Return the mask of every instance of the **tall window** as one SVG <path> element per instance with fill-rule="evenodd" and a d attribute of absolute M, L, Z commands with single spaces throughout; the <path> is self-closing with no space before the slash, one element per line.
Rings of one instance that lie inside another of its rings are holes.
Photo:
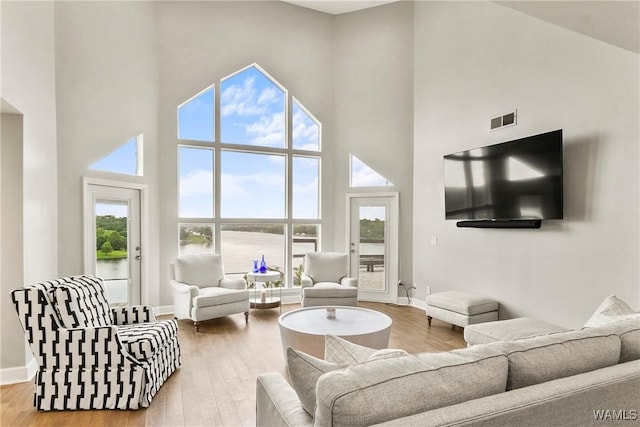
<path fill-rule="evenodd" d="M 241 275 L 251 270 L 254 261 L 264 257 L 268 265 L 283 272 L 287 286 L 297 286 L 296 273 L 305 252 L 320 250 L 320 227 L 321 125 L 310 112 L 281 85 L 257 65 L 253 64 L 221 80 L 189 98 L 177 108 L 179 201 L 177 234 L 180 254 L 215 252 L 223 255 L 225 271 Z"/>

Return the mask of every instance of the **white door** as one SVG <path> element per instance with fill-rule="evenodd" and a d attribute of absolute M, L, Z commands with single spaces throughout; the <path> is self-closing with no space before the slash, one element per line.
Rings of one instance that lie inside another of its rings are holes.
<path fill-rule="evenodd" d="M 88 184 L 85 189 L 85 272 L 103 278 L 110 304 L 115 306 L 141 304 L 141 264 L 142 260 L 141 231 L 140 190 L 100 185 Z"/>
<path fill-rule="evenodd" d="M 351 277 L 358 277 L 358 296 L 359 300 L 396 303 L 397 299 L 398 264 L 397 248 L 398 224 L 398 198 L 397 193 L 385 193 L 380 195 L 370 194 L 366 195 L 352 194 L 348 195 L 349 219 L 349 236 L 350 270 Z"/>

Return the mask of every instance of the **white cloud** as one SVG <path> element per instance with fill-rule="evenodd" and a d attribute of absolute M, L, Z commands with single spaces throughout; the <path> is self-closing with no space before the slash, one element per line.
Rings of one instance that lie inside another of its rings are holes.
<path fill-rule="evenodd" d="M 275 103 L 282 102 L 283 94 L 273 86 L 266 87 L 258 93 L 255 77 L 247 77 L 241 86 L 233 84 L 226 88 L 221 95 L 221 112 L 222 116 L 227 116 L 235 114 L 241 116 L 263 115 L 269 113 L 270 106 Z"/>
<path fill-rule="evenodd" d="M 269 115 L 263 115 L 255 122 L 245 125 L 246 132 L 251 138 L 251 142 L 253 145 L 266 146 L 280 146 L 284 145 L 285 124 L 283 111 Z"/>
<path fill-rule="evenodd" d="M 310 149 L 317 150 L 319 138 L 319 127 L 302 109 L 296 109 L 292 119 L 292 135 L 295 147 L 302 149 Z"/>
<path fill-rule="evenodd" d="M 317 177 L 307 183 L 297 183 L 293 185 L 293 190 L 294 198 L 301 195 L 306 194 L 317 195 L 318 191 L 318 179 Z"/>
<path fill-rule="evenodd" d="M 275 173 L 263 172 L 258 172 L 254 174 L 240 175 L 222 174 L 221 178 L 222 190 L 224 195 L 232 194 L 238 196 L 245 196 L 254 195 L 262 191 L 269 187 L 276 190 L 284 190 L 284 175 Z"/>
<path fill-rule="evenodd" d="M 213 195 L 213 175 L 212 171 L 203 170 L 192 170 L 185 175 L 180 177 L 180 193 L 182 196 L 203 195 Z"/>
<path fill-rule="evenodd" d="M 250 218 L 257 217 L 282 217 L 284 213 L 284 178 L 283 174 L 264 172 L 259 172 L 254 174 L 238 175 L 222 174 L 222 193 L 221 208 L 223 217 L 246 217 Z"/>
<path fill-rule="evenodd" d="M 352 155 L 352 161 L 351 184 L 352 187 L 388 186 L 394 185 L 391 182 L 368 166 L 355 156 Z"/>
<path fill-rule="evenodd" d="M 268 87 L 264 89 L 263 89 L 258 98 L 257 103 L 259 105 L 267 105 L 269 104 L 277 101 L 277 94 L 278 96 L 276 89 L 272 87 Z"/>

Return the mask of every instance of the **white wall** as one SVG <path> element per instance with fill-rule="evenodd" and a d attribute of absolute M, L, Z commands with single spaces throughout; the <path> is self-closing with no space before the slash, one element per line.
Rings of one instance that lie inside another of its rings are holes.
<path fill-rule="evenodd" d="M 177 182 L 177 137 L 176 110 L 177 106 L 211 84 L 255 62 L 286 88 L 322 123 L 323 170 L 322 187 L 328 189 L 333 187 L 333 166 L 331 160 L 335 151 L 333 97 L 333 53 L 332 18 L 328 15 L 280 2 L 161 2 L 159 6 L 158 32 L 160 81 L 159 140 L 161 144 L 160 168 L 163 172 L 160 178 L 160 186 L 163 190 L 161 199 L 160 274 L 160 300 L 162 304 L 172 304 L 169 282 L 169 263 L 178 253 Z M 325 220 L 322 237 L 324 248 L 333 247 L 333 222 L 336 215 L 332 206 L 324 198 L 322 206 L 322 215 Z M 340 210 L 339 219 L 344 216 Z"/>
<path fill-rule="evenodd" d="M 372 192 L 369 188 L 349 189 L 349 153 L 353 154 L 391 182 L 395 185 L 381 191 L 399 191 L 400 208 L 399 227 L 399 278 L 408 284 L 412 282 L 412 240 L 413 186 L 412 178 L 413 164 L 413 2 L 399 2 L 375 8 L 337 16 L 335 22 L 335 98 L 336 148 L 333 162 L 333 197 L 330 201 L 337 216 L 334 231 L 336 249 L 346 251 L 345 194 L 349 192 Z"/>
<path fill-rule="evenodd" d="M 64 190 L 59 193 L 59 242 L 58 246 L 60 275 L 83 274 L 82 177 L 88 176 L 149 185 L 149 246 L 142 249 L 145 261 L 149 263 L 150 274 L 147 279 L 152 304 L 158 305 L 158 217 L 159 213 L 158 160 L 157 116 L 158 92 L 155 22 L 155 5 L 151 2 L 56 2 L 55 7 L 56 67 L 59 163 L 59 186 Z M 144 134 L 144 177 L 137 177 L 90 170 L 89 166 L 141 133 Z"/>
<path fill-rule="evenodd" d="M 613 293 L 637 307 L 639 300 L 639 177 L 639 80 L 638 55 L 547 23 L 493 3 L 475 2 L 416 2 L 415 15 L 414 275 L 420 299 L 425 297 L 427 284 L 435 291 L 458 289 L 492 296 L 501 302 L 501 317 L 530 315 L 570 327 L 581 326 L 606 295 Z M 560 128 L 564 130 L 564 221 L 544 221 L 541 230 L 456 229 L 455 221 L 444 221 L 442 156 L 452 152 L 526 136 Z M 518 108 L 518 125 L 489 133 L 490 117 Z M 429 245 L 430 236 L 438 236 L 438 246 Z"/>
<path fill-rule="evenodd" d="M 2 310 L 1 321 L 3 326 L 0 338 L 2 349 L 2 369 L 25 364 L 31 357 L 20 344 L 23 333 L 10 302 L 9 291 L 23 285 L 22 281 L 30 283 L 57 277 L 57 208 L 55 88 L 53 12 L 53 4 L 49 2 L 1 2 L 1 82 L 0 97 L 22 114 L 22 137 L 12 136 L 13 143 L 18 144 L 17 138 L 21 138 L 23 162 L 21 168 L 23 173 L 22 187 L 10 192 L 3 187 L 3 204 L 5 196 L 22 194 L 22 218 L 15 218 L 14 226 L 25 225 L 23 230 L 10 230 L 13 237 L 20 236 L 22 243 L 16 243 L 14 250 L 23 251 L 12 259 L 6 259 L 3 252 L 3 268 L 1 290 Z M 21 278 L 21 282 L 5 281 L 6 277 Z M 3 228 L 3 239 L 9 235 L 9 231 Z M 5 148 L 5 134 L 3 129 L 3 153 Z M 3 222 L 6 213 L 3 206 Z"/>
<path fill-rule="evenodd" d="M 16 288 L 24 282 L 23 225 L 23 115 L 2 112 L 0 123 L 1 138 L 0 155 L 0 258 L 1 303 L 2 317 L 0 334 L 3 348 L 20 349 L 24 347 L 24 336 L 9 294 L 11 290 Z M 25 362 L 25 353 L 20 351 L 1 351 L 0 356 L 0 369 L 23 366 Z"/>

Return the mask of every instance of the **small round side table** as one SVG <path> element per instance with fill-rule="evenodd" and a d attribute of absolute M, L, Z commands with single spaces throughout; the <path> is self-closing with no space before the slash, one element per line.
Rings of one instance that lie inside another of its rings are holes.
<path fill-rule="evenodd" d="M 274 288 L 262 288 L 260 295 L 258 295 L 257 282 L 266 283 L 270 283 L 279 280 L 281 277 L 281 273 L 277 271 L 268 271 L 264 273 L 259 273 L 249 272 L 246 274 L 247 282 L 253 283 L 253 296 L 250 300 L 250 307 L 256 309 L 265 309 L 280 308 L 280 313 L 282 310 L 281 303 L 282 293 L 281 295 L 282 286 L 278 287 L 278 295 L 276 298 L 273 294 Z M 262 296 L 264 292 L 264 297 Z"/>

